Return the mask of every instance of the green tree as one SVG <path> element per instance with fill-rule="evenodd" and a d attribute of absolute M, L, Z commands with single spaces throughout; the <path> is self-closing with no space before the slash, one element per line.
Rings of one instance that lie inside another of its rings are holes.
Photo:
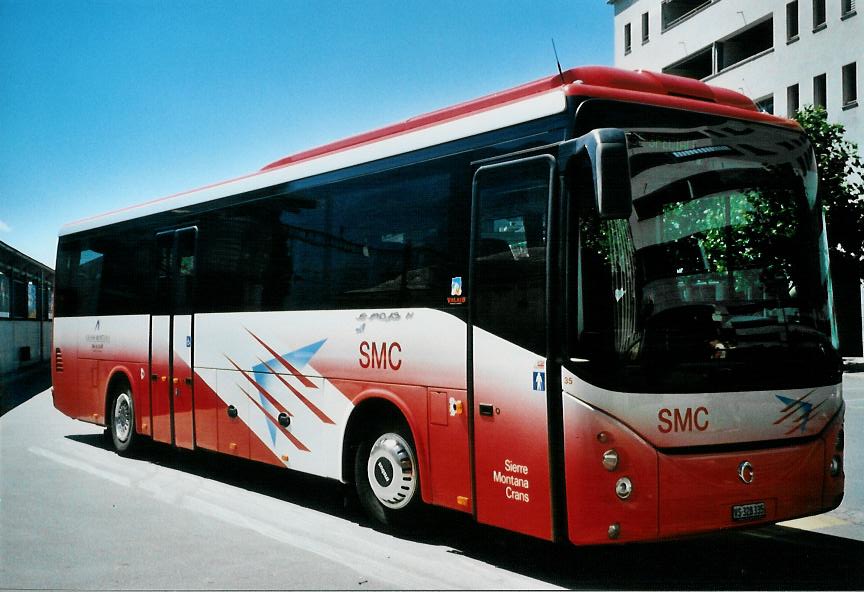
<path fill-rule="evenodd" d="M 857 271 L 858 278 L 864 278 L 864 167 L 856 144 L 846 139 L 844 125 L 835 123 L 828 123 L 826 109 L 807 105 L 798 111 L 795 118 L 809 137 L 816 153 L 819 178 L 819 191 L 824 207 L 831 259 Z"/>

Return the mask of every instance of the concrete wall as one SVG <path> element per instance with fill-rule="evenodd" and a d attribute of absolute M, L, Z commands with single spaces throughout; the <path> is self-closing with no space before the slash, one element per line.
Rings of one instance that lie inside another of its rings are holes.
<path fill-rule="evenodd" d="M 2 320 L 0 326 L 0 375 L 33 365 L 41 361 L 49 361 L 51 352 L 52 325 L 51 321 L 42 322 L 29 320 Z M 29 362 L 19 362 L 19 349 L 24 346 L 29 346 L 31 350 L 31 358 Z M 42 337 L 40 350 L 40 332 Z"/>

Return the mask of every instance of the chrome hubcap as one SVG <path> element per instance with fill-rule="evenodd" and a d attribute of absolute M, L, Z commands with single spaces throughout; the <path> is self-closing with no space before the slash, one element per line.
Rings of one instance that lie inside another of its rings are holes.
<path fill-rule="evenodd" d="M 128 440 L 132 426 L 132 403 L 128 394 L 124 392 L 119 395 L 115 401 L 113 412 L 113 417 L 114 431 L 116 436 L 119 441 L 124 442 Z"/>
<path fill-rule="evenodd" d="M 368 480 L 372 490 L 379 501 L 386 506 L 392 509 L 398 509 L 407 505 L 413 497 L 417 486 L 416 463 L 411 447 L 399 434 L 387 433 L 377 439 L 371 448 L 367 465 Z"/>

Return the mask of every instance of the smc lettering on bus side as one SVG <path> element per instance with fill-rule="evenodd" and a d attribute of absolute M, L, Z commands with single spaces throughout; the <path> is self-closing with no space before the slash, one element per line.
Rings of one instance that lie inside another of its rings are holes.
<path fill-rule="evenodd" d="M 379 344 L 374 342 L 362 341 L 359 347 L 360 357 L 358 361 L 361 368 L 368 369 L 380 369 L 398 371 L 402 365 L 402 357 L 401 359 L 402 347 L 398 342 L 382 342 Z"/>

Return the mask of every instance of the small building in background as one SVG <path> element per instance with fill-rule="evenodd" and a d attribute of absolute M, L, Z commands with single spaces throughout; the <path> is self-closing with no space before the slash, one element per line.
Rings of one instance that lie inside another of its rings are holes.
<path fill-rule="evenodd" d="M 52 269 L 0 241 L 0 376 L 33 365 L 50 362 L 53 312 L 54 274 Z"/>
<path fill-rule="evenodd" d="M 746 94 L 762 111 L 791 118 L 800 106 L 811 104 L 825 107 L 830 122 L 844 124 L 847 138 L 864 150 L 864 98 L 860 81 L 864 64 L 864 14 L 859 14 L 856 0 L 606 0 L 614 9 L 615 66 L 631 70 L 642 69 L 689 77 Z M 853 270 L 835 270 L 835 302 L 842 355 L 862 356 L 864 328 L 864 291 Z"/>

